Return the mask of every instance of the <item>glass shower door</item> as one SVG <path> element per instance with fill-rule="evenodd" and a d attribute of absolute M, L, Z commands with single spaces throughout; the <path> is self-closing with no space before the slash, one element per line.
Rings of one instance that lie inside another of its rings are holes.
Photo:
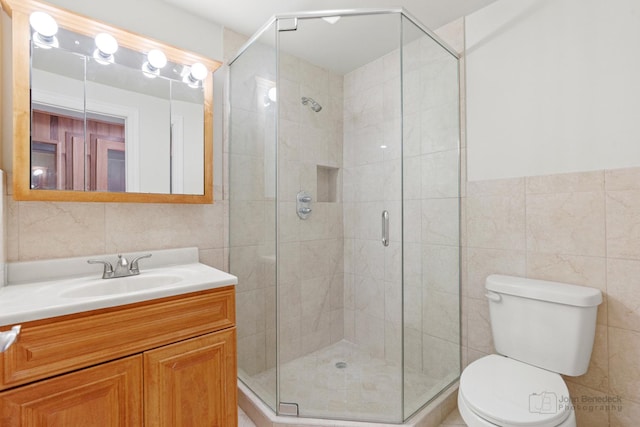
<path fill-rule="evenodd" d="M 230 73 L 230 102 L 229 187 L 229 247 L 230 272 L 238 277 L 238 284 L 236 288 L 238 364 L 238 376 L 255 394 L 275 411 L 277 407 L 276 360 L 276 244 L 275 240 L 276 178 L 276 108 L 274 94 L 276 79 L 275 26 L 268 28 L 233 63 Z"/>
<path fill-rule="evenodd" d="M 395 422 L 402 422 L 402 198 L 402 170 L 400 114 L 400 14 L 343 16 L 335 23 L 318 17 L 280 20 L 278 37 L 278 261 L 279 353 L 278 368 L 280 412 L 309 417 Z M 319 64 L 317 52 L 326 52 L 326 60 Z"/>
<path fill-rule="evenodd" d="M 460 200 L 459 196 L 460 150 L 458 59 L 407 17 L 403 17 L 402 96 L 403 121 L 404 265 L 404 410 L 405 419 L 435 397 L 460 376 L 460 323 L 459 222 Z"/>

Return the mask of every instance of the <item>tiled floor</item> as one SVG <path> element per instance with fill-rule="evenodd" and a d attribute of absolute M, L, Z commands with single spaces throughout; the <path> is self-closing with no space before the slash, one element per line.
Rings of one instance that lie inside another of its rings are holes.
<path fill-rule="evenodd" d="M 257 427 L 241 408 L 238 408 L 238 427 Z"/>
<path fill-rule="evenodd" d="M 447 418 L 442 422 L 441 427 L 454 426 L 466 426 L 466 425 L 462 419 L 457 408 L 452 412 L 451 412 Z"/>
<path fill-rule="evenodd" d="M 329 417 L 333 418 L 362 419 L 392 422 L 400 417 L 401 407 L 401 371 L 398 365 L 379 359 L 373 358 L 348 341 L 342 341 L 303 357 L 284 364 L 281 371 L 280 398 L 281 402 L 296 402 L 304 416 L 319 418 Z M 429 377 L 421 372 L 408 372 L 405 376 L 405 396 L 415 396 L 414 401 L 407 401 L 407 412 L 412 412 L 420 407 L 422 403 L 439 391 L 454 378 L 439 380 Z M 275 368 L 249 378 L 243 377 L 263 399 L 274 400 L 275 384 Z"/>
<path fill-rule="evenodd" d="M 460 426 L 466 426 L 459 414 L 456 408 L 441 424 L 441 427 Z M 249 417 L 239 408 L 239 418 L 238 427 L 256 427 Z"/>

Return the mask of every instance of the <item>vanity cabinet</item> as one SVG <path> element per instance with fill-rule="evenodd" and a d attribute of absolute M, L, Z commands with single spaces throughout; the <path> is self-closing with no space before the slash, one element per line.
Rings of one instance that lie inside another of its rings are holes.
<path fill-rule="evenodd" d="M 229 286 L 221 288 L 116 307 L 23 323 L 19 340 L 0 356 L 0 426 L 122 426 L 235 426 L 237 422 L 237 372 L 234 287 Z"/>

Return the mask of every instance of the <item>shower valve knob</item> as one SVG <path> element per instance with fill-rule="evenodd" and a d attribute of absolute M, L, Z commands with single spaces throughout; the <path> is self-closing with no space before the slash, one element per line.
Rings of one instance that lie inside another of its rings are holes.
<path fill-rule="evenodd" d="M 310 203 L 312 200 L 311 196 L 300 196 L 299 199 L 300 202 L 305 203 Z"/>
<path fill-rule="evenodd" d="M 307 207 L 302 207 L 304 208 L 300 208 L 299 211 L 302 214 L 307 214 L 311 213 L 312 209 Z"/>

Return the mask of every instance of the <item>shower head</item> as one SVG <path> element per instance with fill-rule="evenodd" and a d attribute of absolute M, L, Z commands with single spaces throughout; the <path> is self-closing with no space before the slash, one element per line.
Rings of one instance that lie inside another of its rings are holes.
<path fill-rule="evenodd" d="M 310 107 L 314 112 L 318 112 L 322 110 L 322 106 L 318 103 L 312 98 L 308 97 L 303 97 L 302 96 L 301 101 L 303 105 L 310 105 Z"/>

